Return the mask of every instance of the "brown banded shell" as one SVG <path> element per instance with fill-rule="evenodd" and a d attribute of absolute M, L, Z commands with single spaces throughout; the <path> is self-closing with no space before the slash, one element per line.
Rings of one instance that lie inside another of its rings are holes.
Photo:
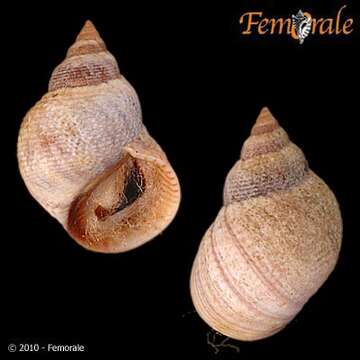
<path fill-rule="evenodd" d="M 224 205 L 202 240 L 193 265 L 190 284 L 193 303 L 198 313 L 212 328 L 231 338 L 250 341 L 265 338 L 281 330 L 293 319 L 307 301 L 321 286 L 335 267 L 340 249 L 342 234 L 342 220 L 337 200 L 327 185 L 309 167 L 302 151 L 290 141 L 285 132 L 267 109 L 263 108 L 248 138 L 243 145 L 240 159 L 229 172 L 224 187 Z"/>
<path fill-rule="evenodd" d="M 123 252 L 134 248 L 148 241 L 160 233 L 171 222 L 177 211 L 180 199 L 180 189 L 177 177 L 162 149 L 148 133 L 142 122 L 141 108 L 136 92 L 120 72 L 116 60 L 109 52 L 92 23 L 87 21 L 73 45 L 69 48 L 65 60 L 55 68 L 50 79 L 48 93 L 43 96 L 26 115 L 21 126 L 18 141 L 18 161 L 21 174 L 28 189 L 33 196 L 51 215 L 57 219 L 77 242 L 88 249 L 101 252 Z"/>

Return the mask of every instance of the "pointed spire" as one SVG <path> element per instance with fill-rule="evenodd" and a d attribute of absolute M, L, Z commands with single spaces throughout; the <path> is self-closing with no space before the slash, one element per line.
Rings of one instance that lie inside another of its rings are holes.
<path fill-rule="evenodd" d="M 259 114 L 248 139 L 244 143 L 241 152 L 241 159 L 246 160 L 256 156 L 279 150 L 286 145 L 289 141 L 287 134 L 280 126 L 267 107 L 263 107 Z M 274 130 L 281 130 L 279 131 Z"/>
<path fill-rule="evenodd" d="M 63 88 L 70 88 L 96 85 L 110 81 L 121 77 L 117 63 L 114 57 L 108 52 L 104 43 L 92 22 L 87 20 L 75 41 L 68 50 L 65 60 L 55 68 L 49 82 L 49 91 L 52 91 Z"/>
<path fill-rule="evenodd" d="M 259 125 L 272 120 L 273 118 L 273 116 L 268 108 L 269 107 L 263 107 L 260 112 L 257 119 L 256 120 L 255 124 L 257 124 Z"/>
<path fill-rule="evenodd" d="M 73 45 L 69 49 L 67 53 L 67 58 L 79 55 L 89 54 L 94 53 L 98 53 L 107 50 L 104 42 L 100 36 L 93 23 L 89 20 L 87 20 L 84 25 L 77 37 Z"/>
<path fill-rule="evenodd" d="M 255 123 L 251 131 L 251 135 L 255 135 L 262 134 L 268 132 L 270 132 L 279 127 L 279 125 L 277 121 L 271 113 L 269 109 L 267 107 L 263 107 L 259 114 Z"/>
<path fill-rule="evenodd" d="M 76 41 L 87 40 L 97 40 L 95 41 L 101 40 L 102 42 L 102 40 L 99 34 L 94 25 L 90 20 L 86 20 L 86 21 L 83 27 L 78 35 L 76 39 Z"/>

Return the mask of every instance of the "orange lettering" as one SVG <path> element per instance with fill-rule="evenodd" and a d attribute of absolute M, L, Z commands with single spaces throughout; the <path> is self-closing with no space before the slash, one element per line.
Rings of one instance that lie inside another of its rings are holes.
<path fill-rule="evenodd" d="M 284 20 L 283 18 L 280 18 L 276 20 L 273 18 L 274 19 L 270 19 L 269 22 L 271 27 L 270 32 L 270 34 L 274 34 L 275 33 L 276 25 L 279 25 L 278 32 L 280 35 L 283 31 L 283 29 L 286 24 L 287 28 L 287 34 L 290 34 L 292 25 L 291 20 L 288 18 Z"/>
<path fill-rule="evenodd" d="M 331 34 L 334 32 L 333 25 L 333 19 L 327 18 L 329 19 L 325 19 L 320 25 L 319 30 L 319 34 L 323 35 L 324 34 L 326 33 Z"/>
<path fill-rule="evenodd" d="M 316 33 L 316 29 L 317 25 L 323 21 L 325 19 L 321 18 L 318 20 L 314 18 L 312 20 L 312 34 L 315 34 Z"/>
<path fill-rule="evenodd" d="M 345 6 L 342 6 L 339 10 L 337 14 L 336 21 L 336 34 L 340 34 L 341 33 L 340 24 L 340 19 L 342 10 L 348 5 L 343 5 Z"/>
<path fill-rule="evenodd" d="M 343 26 L 343 30 L 344 34 L 348 35 L 349 34 L 354 30 L 352 28 L 351 27 L 353 23 L 353 18 L 350 18 L 346 20 Z M 352 29 L 348 29 L 350 30 L 347 29 L 350 28 Z"/>
<path fill-rule="evenodd" d="M 276 33 L 279 34 L 286 33 L 296 39 L 298 39 L 294 25 L 291 18 L 271 18 L 263 17 L 263 12 L 249 12 L 242 14 L 238 22 L 243 25 L 242 34 L 249 35 L 256 31 L 260 35 L 264 35 L 268 33 L 272 35 Z M 338 10 L 336 18 L 323 18 L 317 19 L 312 17 L 308 12 L 304 12 L 304 15 L 310 20 L 311 18 L 311 33 L 316 35 L 317 31 L 321 35 L 339 34 L 343 33 L 347 35 L 354 31 L 353 26 L 354 20 L 351 18 L 346 19 L 341 26 L 341 18 L 343 9 L 348 5 L 344 5 Z"/>
<path fill-rule="evenodd" d="M 269 30 L 265 27 L 268 25 L 269 21 L 267 18 L 265 18 L 261 20 L 258 26 L 258 32 L 260 35 L 264 35 Z"/>
<path fill-rule="evenodd" d="M 259 24 L 259 21 L 253 21 L 253 16 L 256 15 L 260 17 L 262 17 L 262 12 L 247 12 L 249 13 L 244 13 L 240 18 L 239 22 L 242 24 L 245 16 L 248 16 L 248 25 L 246 30 L 241 33 L 247 35 L 251 34 L 251 26 Z"/>

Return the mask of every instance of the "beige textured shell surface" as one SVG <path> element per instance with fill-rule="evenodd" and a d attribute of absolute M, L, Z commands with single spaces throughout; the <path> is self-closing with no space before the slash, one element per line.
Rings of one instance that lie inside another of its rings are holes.
<path fill-rule="evenodd" d="M 122 252 L 137 247 L 157 235 L 171 222 L 177 211 L 180 200 L 180 189 L 177 177 L 160 146 L 151 138 L 143 124 L 140 104 L 136 92 L 119 71 L 116 60 L 109 52 L 92 23 L 87 21 L 74 43 L 69 49 L 65 60 L 54 70 L 49 83 L 49 92 L 42 97 L 26 115 L 22 123 L 18 140 L 18 161 L 21 174 L 28 189 L 35 199 L 54 217 L 60 222 L 75 240 L 88 249 L 103 252 Z"/>
<path fill-rule="evenodd" d="M 309 169 L 302 151 L 290 141 L 286 133 L 272 116 L 268 109 L 264 107 L 243 147 L 240 160 L 233 167 L 227 177 L 224 189 L 224 205 L 202 240 L 193 265 L 190 283 L 192 300 L 199 315 L 213 328 L 223 334 L 235 339 L 249 341 L 265 338 L 281 330 L 293 319 L 307 301 L 320 287 L 335 267 L 341 245 L 342 231 L 342 220 L 337 200 L 327 185 Z"/>

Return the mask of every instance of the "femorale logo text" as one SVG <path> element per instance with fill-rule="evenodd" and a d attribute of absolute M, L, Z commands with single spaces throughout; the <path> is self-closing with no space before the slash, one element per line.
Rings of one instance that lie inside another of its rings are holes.
<path fill-rule="evenodd" d="M 344 5 L 337 11 L 336 16 L 327 18 L 317 18 L 313 16 L 308 12 L 300 10 L 295 14 L 293 14 L 287 18 L 272 18 L 264 17 L 262 11 L 248 12 L 242 14 L 239 20 L 241 27 L 241 35 L 248 35 L 255 34 L 262 35 L 280 35 L 285 34 L 290 36 L 301 44 L 302 44 L 307 37 L 312 34 L 318 34 L 323 36 L 342 35 L 349 35 L 353 30 L 354 19 L 349 17 L 345 18 L 343 12 L 347 5 Z"/>

